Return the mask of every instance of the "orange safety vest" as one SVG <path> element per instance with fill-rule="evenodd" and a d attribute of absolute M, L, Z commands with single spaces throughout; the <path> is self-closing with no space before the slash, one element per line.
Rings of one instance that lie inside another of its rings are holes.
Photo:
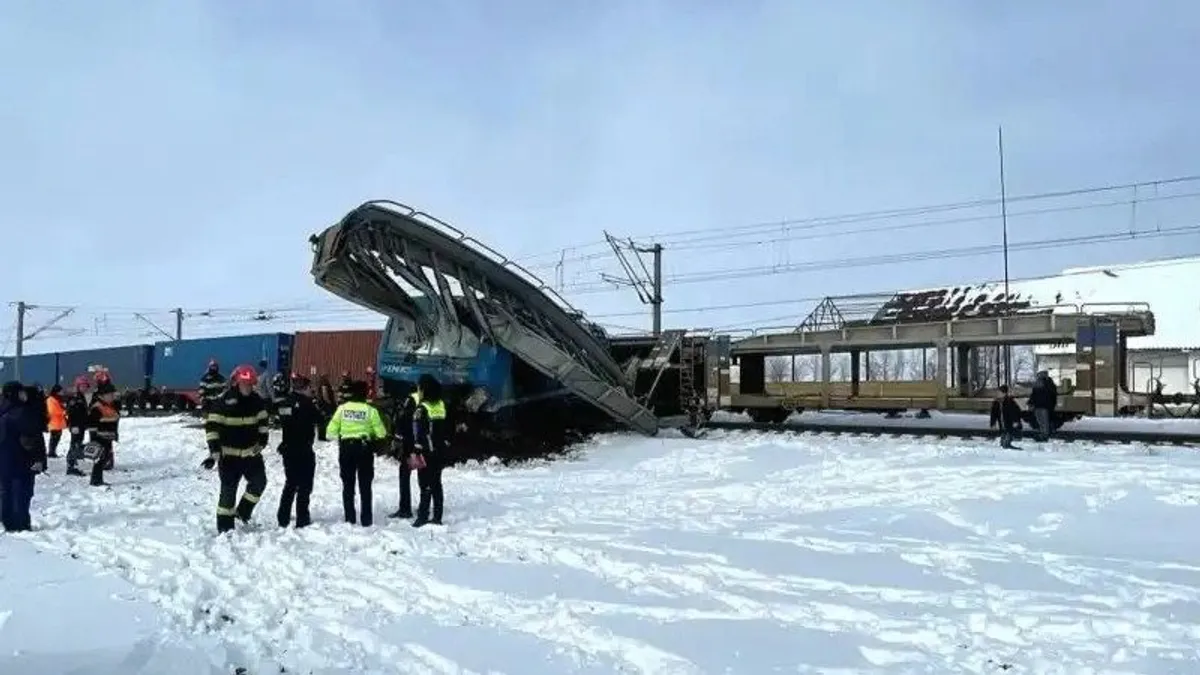
<path fill-rule="evenodd" d="M 49 431 L 61 431 L 65 429 L 67 425 L 66 414 L 65 410 L 61 402 L 55 396 L 50 396 L 46 398 L 46 403 L 49 420 Z"/>

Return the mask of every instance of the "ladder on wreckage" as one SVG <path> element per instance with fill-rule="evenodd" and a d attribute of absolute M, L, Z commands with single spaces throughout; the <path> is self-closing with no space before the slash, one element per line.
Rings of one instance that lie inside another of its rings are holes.
<path fill-rule="evenodd" d="M 667 372 L 673 369 L 677 370 L 679 379 L 678 398 L 681 415 L 669 418 L 659 418 L 660 426 L 679 427 L 686 435 L 696 436 L 702 423 L 700 406 L 695 387 L 696 345 L 687 335 L 687 330 L 664 330 L 649 355 L 638 364 L 639 368 L 656 371 L 656 376 L 647 393 L 639 398 L 643 401 L 649 402 Z M 671 361 L 677 350 L 679 354 L 678 365 L 673 365 Z"/>
<path fill-rule="evenodd" d="M 623 386 L 616 385 L 599 376 L 558 344 L 522 324 L 520 320 L 507 312 L 488 313 L 489 328 L 500 344 L 543 374 L 556 380 L 573 393 L 604 411 L 616 420 L 645 435 L 653 436 L 659 431 L 659 421 L 652 411 L 628 393 Z"/>

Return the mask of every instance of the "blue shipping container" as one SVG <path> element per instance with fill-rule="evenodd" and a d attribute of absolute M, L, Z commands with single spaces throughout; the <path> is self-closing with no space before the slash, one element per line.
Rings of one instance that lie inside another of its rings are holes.
<path fill-rule="evenodd" d="M 117 390 L 139 389 L 147 385 L 153 373 L 153 361 L 154 349 L 153 345 L 133 345 L 129 346 L 62 352 L 58 353 L 58 382 L 68 388 L 78 376 L 89 375 L 99 368 L 107 369 Z"/>
<path fill-rule="evenodd" d="M 154 359 L 153 386 L 179 391 L 194 391 L 210 360 L 214 359 L 220 364 L 221 372 L 226 376 L 238 365 L 247 364 L 257 367 L 260 360 L 266 360 L 271 373 L 289 369 L 291 365 L 293 334 L 270 333 L 252 335 L 197 339 L 156 343 L 154 347 Z"/>
<path fill-rule="evenodd" d="M 42 384 L 47 390 L 57 381 L 58 373 L 57 367 L 58 361 L 56 352 L 47 354 L 23 355 L 21 366 L 22 376 L 18 379 L 27 384 Z M 18 380 L 14 357 L 0 357 L 0 381 Z"/>

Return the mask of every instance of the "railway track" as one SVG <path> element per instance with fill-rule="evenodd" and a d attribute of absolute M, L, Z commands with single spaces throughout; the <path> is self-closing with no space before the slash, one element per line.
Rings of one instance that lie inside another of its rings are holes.
<path fill-rule="evenodd" d="M 872 436 L 911 436 L 944 439 L 949 438 L 998 440 L 998 431 L 983 429 L 924 426 L 883 425 L 875 424 L 857 425 L 818 423 L 775 424 L 746 422 L 709 422 L 702 428 L 707 429 L 785 433 Z M 1195 433 L 1185 433 L 1153 431 L 1106 431 L 1082 429 L 1061 428 L 1052 434 L 1053 441 L 1082 442 L 1101 444 L 1138 444 L 1200 447 L 1200 423 Z M 1032 440 L 1032 432 L 1026 432 L 1021 440 Z"/>

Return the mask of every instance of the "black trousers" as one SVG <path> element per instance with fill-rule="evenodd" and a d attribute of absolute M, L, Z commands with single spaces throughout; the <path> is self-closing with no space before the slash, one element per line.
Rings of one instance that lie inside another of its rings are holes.
<path fill-rule="evenodd" d="M 90 479 L 91 486 L 99 486 L 103 485 L 103 474 L 105 469 L 111 468 L 113 449 L 113 441 L 109 439 L 98 437 L 93 437 L 93 440 L 101 446 L 102 450 L 93 463 Z"/>
<path fill-rule="evenodd" d="M 57 457 L 57 448 L 61 440 L 63 434 L 63 430 L 52 430 L 49 432 L 48 457 Z"/>
<path fill-rule="evenodd" d="M 29 531 L 31 527 L 31 515 L 30 510 L 36 479 L 32 472 L 22 471 L 12 476 L 0 476 L 0 522 L 4 531 L 13 532 Z"/>
<path fill-rule="evenodd" d="M 417 521 L 431 521 L 440 523 L 443 515 L 443 488 L 442 479 L 443 465 L 439 458 L 433 457 L 427 454 L 426 458 L 427 466 L 417 471 L 420 491 L 420 501 L 418 506 Z"/>
<path fill-rule="evenodd" d="M 402 514 L 411 514 L 413 509 L 412 502 L 412 491 L 411 487 L 413 470 L 408 465 L 408 455 L 402 454 L 399 461 L 398 475 L 399 481 L 399 498 L 398 511 Z"/>
<path fill-rule="evenodd" d="M 83 457 L 84 433 L 82 429 L 78 428 L 72 428 L 69 437 L 69 444 L 66 458 L 68 471 L 76 469 L 76 465 Z"/>
<path fill-rule="evenodd" d="M 217 512 L 217 532 L 224 532 L 234 529 L 235 517 L 245 522 L 249 520 L 266 487 L 267 479 L 264 462 L 261 455 L 249 457 L 221 456 L 218 466 L 220 484 Z M 243 477 L 246 481 L 246 488 L 239 501 L 236 495 Z"/>
<path fill-rule="evenodd" d="M 279 526 L 287 527 L 291 519 L 293 503 L 294 501 L 296 527 L 303 527 L 311 524 L 310 509 L 310 498 L 314 483 L 316 458 L 312 448 L 288 449 L 283 456 L 285 480 L 280 499 L 278 514 Z"/>
<path fill-rule="evenodd" d="M 360 439 L 344 439 L 339 442 L 339 471 L 342 483 L 343 504 L 345 521 L 349 523 L 356 523 L 355 496 L 355 486 L 357 481 L 360 502 L 361 517 L 359 521 L 364 528 L 373 524 L 372 502 L 372 486 L 374 474 L 374 448 L 371 442 Z"/>

